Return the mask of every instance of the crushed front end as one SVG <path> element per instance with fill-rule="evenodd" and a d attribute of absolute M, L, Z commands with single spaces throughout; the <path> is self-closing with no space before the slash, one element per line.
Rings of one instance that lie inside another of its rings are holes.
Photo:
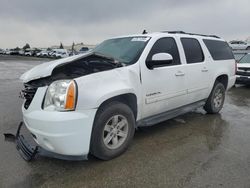
<path fill-rule="evenodd" d="M 25 83 L 20 95 L 25 100 L 22 107 L 23 121 L 18 127 L 16 135 L 4 134 L 7 139 L 12 137 L 16 143 L 17 149 L 22 157 L 27 161 L 33 160 L 36 156 L 44 156 L 67 160 L 86 160 L 89 153 L 89 149 L 92 126 L 94 119 L 96 109 L 85 110 L 77 109 L 67 111 L 51 110 L 52 108 L 44 109 L 44 102 L 49 85 L 43 83 L 42 85 L 40 81 L 36 82 Z M 25 125 L 31 134 L 35 144 L 30 144 L 25 137 L 20 131 L 23 125 Z"/>

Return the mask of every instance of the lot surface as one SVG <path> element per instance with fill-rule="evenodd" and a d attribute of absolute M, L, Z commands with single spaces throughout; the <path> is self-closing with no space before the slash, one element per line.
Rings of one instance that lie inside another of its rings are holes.
<path fill-rule="evenodd" d="M 250 188 L 250 88 L 242 87 L 233 88 L 228 92 L 223 110 L 219 115 L 206 115 L 202 109 L 193 112 L 169 121 L 164 122 L 153 127 L 146 128 L 136 131 L 135 137 L 131 146 L 127 152 L 120 157 L 110 161 L 105 162 L 92 158 L 88 161 L 76 162 L 72 162 L 43 158 L 39 158 L 35 161 L 28 163 L 23 160 L 17 152 L 13 143 L 4 141 L 3 132 L 15 132 L 18 123 L 22 120 L 21 111 L 22 100 L 18 98 L 18 93 L 22 88 L 22 84 L 18 80 L 19 76 L 27 70 L 43 61 L 42 59 L 29 59 L 22 57 L 0 57 L 0 187 L 90 187 L 204 187 L 225 187 Z"/>

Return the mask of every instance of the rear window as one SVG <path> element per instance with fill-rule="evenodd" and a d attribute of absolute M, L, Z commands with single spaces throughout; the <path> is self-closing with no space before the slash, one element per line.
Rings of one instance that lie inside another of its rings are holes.
<path fill-rule="evenodd" d="M 234 59 L 234 56 L 230 47 L 227 43 L 223 41 L 211 40 L 207 39 L 203 39 L 203 40 L 211 55 L 214 60 L 223 60 Z"/>
<path fill-rule="evenodd" d="M 204 55 L 199 42 L 197 39 L 191 38 L 181 38 L 181 40 L 184 50 L 186 58 L 186 60 L 188 64 L 195 63 L 203 62 L 204 60 Z"/>

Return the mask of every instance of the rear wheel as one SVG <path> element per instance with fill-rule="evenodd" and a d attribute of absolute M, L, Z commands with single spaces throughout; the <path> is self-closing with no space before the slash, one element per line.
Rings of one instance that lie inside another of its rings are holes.
<path fill-rule="evenodd" d="M 205 105 L 204 108 L 207 113 L 212 114 L 218 113 L 222 108 L 224 103 L 225 97 L 225 88 L 223 84 L 217 81 L 216 81 L 212 91 L 208 99 L 207 100 Z"/>
<path fill-rule="evenodd" d="M 135 129 L 135 119 L 132 110 L 125 104 L 118 102 L 111 102 L 111 103 L 102 107 L 98 111 L 96 116 L 92 133 L 90 150 L 93 155 L 98 158 L 104 160 L 109 160 L 118 156 L 125 152 L 133 138 Z"/>

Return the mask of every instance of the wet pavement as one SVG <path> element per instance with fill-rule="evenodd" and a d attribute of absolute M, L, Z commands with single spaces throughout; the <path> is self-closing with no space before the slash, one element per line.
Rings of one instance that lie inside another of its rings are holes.
<path fill-rule="evenodd" d="M 0 57 L 0 187 L 23 187 L 27 188 L 32 187 L 191 187 L 228 187 L 246 188 L 250 188 L 250 88 L 239 86 L 230 90 L 227 95 L 224 107 L 220 114 L 216 115 L 206 115 L 202 108 L 196 111 L 162 123 L 152 127 L 140 129 L 136 133 L 132 144 L 128 151 L 121 156 L 113 160 L 104 162 L 91 157 L 89 161 L 74 162 L 64 161 L 53 159 L 39 158 L 35 161 L 28 163 L 23 160 L 17 152 L 13 143 L 4 141 L 3 132 L 15 132 L 18 123 L 22 120 L 21 111 L 22 100 L 18 98 L 18 93 L 22 88 L 22 84 L 18 80 L 19 76 L 24 72 L 34 66 L 44 61 L 40 59 L 12 58 Z"/>

